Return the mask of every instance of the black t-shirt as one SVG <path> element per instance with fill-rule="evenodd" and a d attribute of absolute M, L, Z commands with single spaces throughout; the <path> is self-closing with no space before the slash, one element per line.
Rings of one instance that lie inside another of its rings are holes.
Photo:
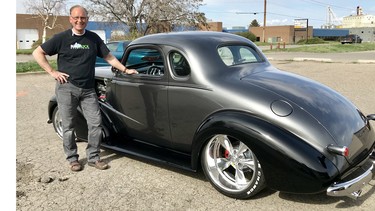
<path fill-rule="evenodd" d="M 71 29 L 70 29 L 55 35 L 50 39 L 41 45 L 41 47 L 49 56 L 58 54 L 57 61 L 58 71 L 69 74 L 68 81 L 74 85 L 81 88 L 94 88 L 95 84 L 95 66 L 96 56 L 103 57 L 107 56 L 110 51 L 100 37 L 96 33 L 86 30 L 84 34 L 80 36 L 74 35 L 73 34 Z"/>

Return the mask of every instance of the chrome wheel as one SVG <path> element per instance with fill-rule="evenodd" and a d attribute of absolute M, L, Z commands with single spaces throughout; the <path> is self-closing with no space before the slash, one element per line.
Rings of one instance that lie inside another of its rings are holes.
<path fill-rule="evenodd" d="M 262 189 L 264 185 L 264 180 L 260 164 L 254 154 L 246 144 L 227 135 L 220 134 L 214 136 L 205 146 L 202 157 L 202 163 L 203 169 L 206 175 L 215 188 L 226 195 L 237 198 L 245 198 L 254 195 Z"/>
<path fill-rule="evenodd" d="M 53 126 L 57 135 L 62 139 L 63 135 L 62 119 L 58 108 L 57 106 L 54 110 L 53 114 L 52 119 Z"/>

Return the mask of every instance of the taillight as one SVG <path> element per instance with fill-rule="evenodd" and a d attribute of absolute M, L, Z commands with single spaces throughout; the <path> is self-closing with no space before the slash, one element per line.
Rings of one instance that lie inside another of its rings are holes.
<path fill-rule="evenodd" d="M 349 155 L 349 148 L 345 146 L 339 146 L 329 145 L 328 144 L 327 149 L 330 153 L 332 153 L 346 157 L 350 156 Z"/>

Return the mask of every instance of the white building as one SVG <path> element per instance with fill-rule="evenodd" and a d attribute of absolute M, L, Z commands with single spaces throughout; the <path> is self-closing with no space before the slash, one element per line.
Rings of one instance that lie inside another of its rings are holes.
<path fill-rule="evenodd" d="M 355 15 L 348 16 L 343 18 L 342 24 L 342 28 L 359 28 L 366 27 L 364 28 L 371 27 L 375 27 L 375 16 L 373 15 L 364 15 L 362 11 L 362 8 L 358 6 L 357 9 L 357 14 Z"/>

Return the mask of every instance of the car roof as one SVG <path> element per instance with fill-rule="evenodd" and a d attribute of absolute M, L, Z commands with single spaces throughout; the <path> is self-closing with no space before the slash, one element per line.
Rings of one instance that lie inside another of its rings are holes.
<path fill-rule="evenodd" d="M 188 46 L 197 46 L 209 44 L 214 45 L 218 45 L 224 43 L 237 42 L 245 43 L 253 45 L 251 41 L 241 36 L 229 33 L 224 32 L 204 31 L 185 31 L 183 32 L 178 32 L 162 33 L 147 35 L 139 38 L 133 41 L 130 45 L 139 44 L 151 44 L 168 45 L 185 48 Z"/>
<path fill-rule="evenodd" d="M 217 71 L 224 71 L 226 66 L 223 62 L 217 51 L 218 47 L 229 45 L 246 45 L 258 50 L 259 53 L 265 61 L 267 61 L 257 46 L 248 39 L 244 37 L 237 35 L 225 32 L 201 31 L 185 31 L 183 32 L 179 32 L 161 33 L 144 36 L 137 39 L 130 43 L 129 47 L 130 49 L 134 46 L 139 45 L 152 45 L 167 46 L 179 49 L 183 51 L 189 59 L 190 64 L 194 66 L 194 68 L 204 70 L 202 73 L 208 75 L 217 73 Z"/>

